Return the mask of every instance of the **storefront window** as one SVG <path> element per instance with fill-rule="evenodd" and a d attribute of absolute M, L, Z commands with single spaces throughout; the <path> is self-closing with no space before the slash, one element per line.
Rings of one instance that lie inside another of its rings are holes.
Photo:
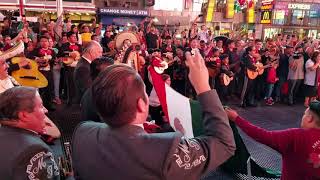
<path fill-rule="evenodd" d="M 273 24 L 281 25 L 285 24 L 285 11 L 283 10 L 275 10 L 273 16 Z"/>
<path fill-rule="evenodd" d="M 185 1 L 181 0 L 155 0 L 155 2 L 154 9 L 156 10 L 160 10 L 177 11 L 182 11 L 183 9 L 183 2 Z"/>
<path fill-rule="evenodd" d="M 292 10 L 292 19 L 291 21 L 293 25 L 303 25 L 305 16 L 307 17 L 308 13 L 308 11 L 300 10 Z"/>
<path fill-rule="evenodd" d="M 221 12 L 225 11 L 226 5 L 226 0 L 216 0 L 217 4 L 216 10 L 217 12 Z"/>
<path fill-rule="evenodd" d="M 309 30 L 308 35 L 308 37 L 310 37 L 314 39 L 318 38 L 317 37 L 317 35 L 318 31 L 316 30 Z"/>
<path fill-rule="evenodd" d="M 200 12 L 202 7 L 202 4 L 208 0 L 193 0 L 193 11 Z"/>

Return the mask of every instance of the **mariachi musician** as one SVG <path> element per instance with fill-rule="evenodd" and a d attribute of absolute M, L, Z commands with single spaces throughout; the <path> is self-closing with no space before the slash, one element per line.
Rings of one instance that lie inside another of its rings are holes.
<path fill-rule="evenodd" d="M 255 95 L 254 90 L 255 80 L 253 79 L 248 78 L 248 75 L 246 70 L 248 69 L 252 71 L 258 71 L 258 68 L 254 65 L 258 62 L 257 59 L 261 59 L 260 58 L 256 52 L 255 46 L 249 46 L 248 48 L 247 46 L 245 53 L 242 58 L 242 60 L 244 67 L 244 81 L 240 99 L 241 99 L 241 104 L 239 104 L 243 107 L 250 106 L 256 106 L 256 104 L 254 102 L 254 97 Z"/>
<path fill-rule="evenodd" d="M 74 70 L 77 64 L 79 59 L 82 52 L 82 47 L 77 42 L 77 35 L 73 32 L 71 31 L 67 33 L 68 42 L 63 44 L 60 49 L 59 52 L 58 56 L 64 64 L 65 74 L 65 81 L 67 96 L 67 104 L 71 104 L 75 96 L 75 90 L 73 76 Z"/>
<path fill-rule="evenodd" d="M 143 67 L 145 63 L 145 60 L 142 54 L 140 42 L 138 37 L 136 34 L 129 31 L 125 31 L 117 35 L 115 39 L 116 47 L 119 51 L 118 57 L 117 59 L 118 63 L 122 63 L 127 64 L 136 70 L 142 75 L 143 73 Z"/>
<path fill-rule="evenodd" d="M 34 50 L 31 54 L 31 55 L 30 59 L 34 59 L 38 63 L 39 71 L 45 76 L 48 81 L 48 86 L 43 88 L 39 89 L 41 95 L 44 103 L 44 106 L 49 110 L 55 110 L 55 108 L 53 104 L 52 103 L 53 98 L 52 97 L 51 92 L 53 92 L 53 83 L 52 70 L 52 66 L 56 57 L 56 54 L 53 49 L 49 48 L 49 38 L 46 36 L 41 36 L 40 39 L 40 47 L 35 49 Z"/>
<path fill-rule="evenodd" d="M 230 85 L 229 83 L 233 80 L 234 74 L 231 70 L 229 63 L 229 55 L 227 54 L 223 54 L 220 56 L 221 64 L 221 68 L 219 77 L 220 83 L 217 83 L 219 87 L 219 91 L 220 99 L 229 100 L 231 89 L 230 90 Z"/>
<path fill-rule="evenodd" d="M 207 66 L 210 78 L 209 79 L 210 82 L 209 83 L 212 88 L 214 88 L 216 82 L 217 76 L 220 72 L 221 62 L 220 58 L 220 54 L 221 54 L 219 49 L 217 48 L 212 48 L 211 50 L 205 58 L 206 66 Z"/>

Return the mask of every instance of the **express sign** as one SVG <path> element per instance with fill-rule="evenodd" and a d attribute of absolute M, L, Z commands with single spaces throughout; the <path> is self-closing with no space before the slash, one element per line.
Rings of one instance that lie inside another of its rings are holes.
<path fill-rule="evenodd" d="M 311 6 L 310 4 L 301 4 L 289 3 L 288 5 L 288 9 L 299 9 L 308 10 L 312 7 Z"/>

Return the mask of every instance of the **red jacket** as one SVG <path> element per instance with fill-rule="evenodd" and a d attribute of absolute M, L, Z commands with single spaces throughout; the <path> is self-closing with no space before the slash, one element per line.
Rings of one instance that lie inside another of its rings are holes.
<path fill-rule="evenodd" d="M 275 84 L 276 82 L 277 75 L 276 74 L 276 69 L 272 67 L 270 68 L 269 68 L 267 76 L 267 83 L 271 84 Z"/>
<path fill-rule="evenodd" d="M 311 129 L 293 128 L 284 130 L 280 130 L 270 131 L 257 127 L 242 118 L 243 117 L 238 116 L 235 121 L 236 125 L 242 129 L 246 134 L 258 142 L 266 145 L 279 152 L 282 156 L 282 173 L 281 180 L 314 180 L 320 178 L 320 129 Z"/>

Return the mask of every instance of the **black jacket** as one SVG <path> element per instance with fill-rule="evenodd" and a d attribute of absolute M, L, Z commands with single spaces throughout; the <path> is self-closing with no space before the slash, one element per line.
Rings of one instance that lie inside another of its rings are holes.
<path fill-rule="evenodd" d="M 22 129 L 5 126 L 1 126 L 0 129 L 0 145 L 1 149 L 0 158 L 0 179 L 9 180 L 27 180 L 31 179 L 52 180 L 60 180 L 59 169 L 55 161 L 54 156 L 51 149 L 43 142 L 39 136 L 32 132 Z"/>
<path fill-rule="evenodd" d="M 171 180 L 198 180 L 201 176 L 215 169 L 233 155 L 235 150 L 235 144 L 232 131 L 226 114 L 224 111 L 216 91 L 212 90 L 201 94 L 198 96 L 203 112 L 203 122 L 205 133 L 203 136 L 190 139 L 183 136 L 180 132 L 164 133 L 157 133 L 149 134 L 145 132 L 143 128 L 135 125 L 129 125 L 119 128 L 111 128 L 104 123 L 86 122 L 78 126 L 74 133 L 72 146 L 73 152 L 72 156 L 74 169 L 79 179 L 88 180 L 106 179 L 119 180 L 126 180 L 130 179 L 139 180 L 158 180 L 162 179 Z"/>
<path fill-rule="evenodd" d="M 92 82 L 90 66 L 90 64 L 87 60 L 82 57 L 81 58 L 77 64 L 74 71 L 74 79 L 76 91 L 77 101 L 78 105 L 79 104 L 82 97 L 86 90 L 91 86 Z"/>

